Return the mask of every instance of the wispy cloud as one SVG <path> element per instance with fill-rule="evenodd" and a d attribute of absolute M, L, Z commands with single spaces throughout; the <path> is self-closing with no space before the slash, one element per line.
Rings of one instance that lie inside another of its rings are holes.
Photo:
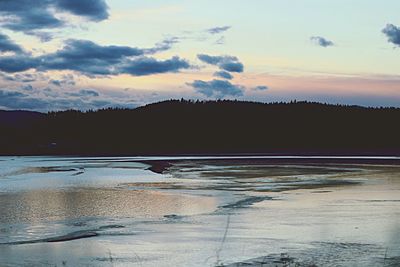
<path fill-rule="evenodd" d="M 211 34 L 218 34 L 223 33 L 231 29 L 233 27 L 229 26 L 223 26 L 221 27 L 215 27 L 207 29 L 206 32 L 207 32 Z"/>
<path fill-rule="evenodd" d="M 270 89 L 266 86 L 257 86 L 253 88 L 253 90 L 260 91 L 264 91 Z"/>

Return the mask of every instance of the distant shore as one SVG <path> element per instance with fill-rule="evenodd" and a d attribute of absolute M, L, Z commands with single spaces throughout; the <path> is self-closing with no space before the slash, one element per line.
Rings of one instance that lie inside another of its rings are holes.
<path fill-rule="evenodd" d="M 0 111 L 0 155 L 44 155 L 119 156 L 144 155 L 151 156 L 169 155 L 173 156 L 192 155 L 261 155 L 282 156 L 286 155 L 309 156 L 321 155 L 328 156 L 400 156 L 400 128 L 397 122 L 400 121 L 400 108 L 371 108 L 352 106 L 331 105 L 307 102 L 275 103 L 270 104 L 238 101 L 202 101 L 170 100 L 134 109 L 110 109 L 84 112 L 71 110 L 69 111 L 44 113 L 15 111 Z"/>

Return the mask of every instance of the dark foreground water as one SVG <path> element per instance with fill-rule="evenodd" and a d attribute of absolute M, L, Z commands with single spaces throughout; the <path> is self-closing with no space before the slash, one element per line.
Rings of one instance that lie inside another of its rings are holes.
<path fill-rule="evenodd" d="M 1 157 L 0 162 L 0 266 L 372 266 L 400 266 L 400 164 L 400 159 L 362 159 L 354 163 L 353 159 L 315 161 L 311 159 L 296 160 L 285 158 L 276 159 L 238 158 L 223 159 L 205 158 L 67 158 L 45 157 Z"/>

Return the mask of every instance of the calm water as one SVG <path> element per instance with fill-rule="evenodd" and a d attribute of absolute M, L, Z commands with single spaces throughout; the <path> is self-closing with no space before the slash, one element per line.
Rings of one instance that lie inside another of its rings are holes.
<path fill-rule="evenodd" d="M 395 158 L 377 159 L 375 164 L 352 164 L 343 158 L 343 163 L 291 163 L 287 157 L 280 158 L 286 163 L 251 157 L 241 160 L 235 157 L 218 160 L 210 158 L 84 158 L 30 157 L 0 157 L 0 266 L 242 266 L 246 263 L 256 266 L 375 266 L 400 266 L 400 164 L 384 165 L 385 160 L 400 161 Z M 160 167 L 166 161 L 172 161 L 165 169 Z"/>

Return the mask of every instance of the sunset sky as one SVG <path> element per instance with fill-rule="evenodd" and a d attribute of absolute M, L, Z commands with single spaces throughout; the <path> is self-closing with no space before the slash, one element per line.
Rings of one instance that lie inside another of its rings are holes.
<path fill-rule="evenodd" d="M 396 0 L 296 0 L 200 0 L 196 1 L 170 0 L 136 1 L 132 0 L 0 0 L 0 109 L 23 109 L 43 111 L 69 109 L 93 109 L 109 107 L 134 107 L 157 101 L 174 98 L 199 99 L 235 99 L 267 102 L 278 101 L 302 100 L 370 106 L 400 106 L 400 1 Z"/>

